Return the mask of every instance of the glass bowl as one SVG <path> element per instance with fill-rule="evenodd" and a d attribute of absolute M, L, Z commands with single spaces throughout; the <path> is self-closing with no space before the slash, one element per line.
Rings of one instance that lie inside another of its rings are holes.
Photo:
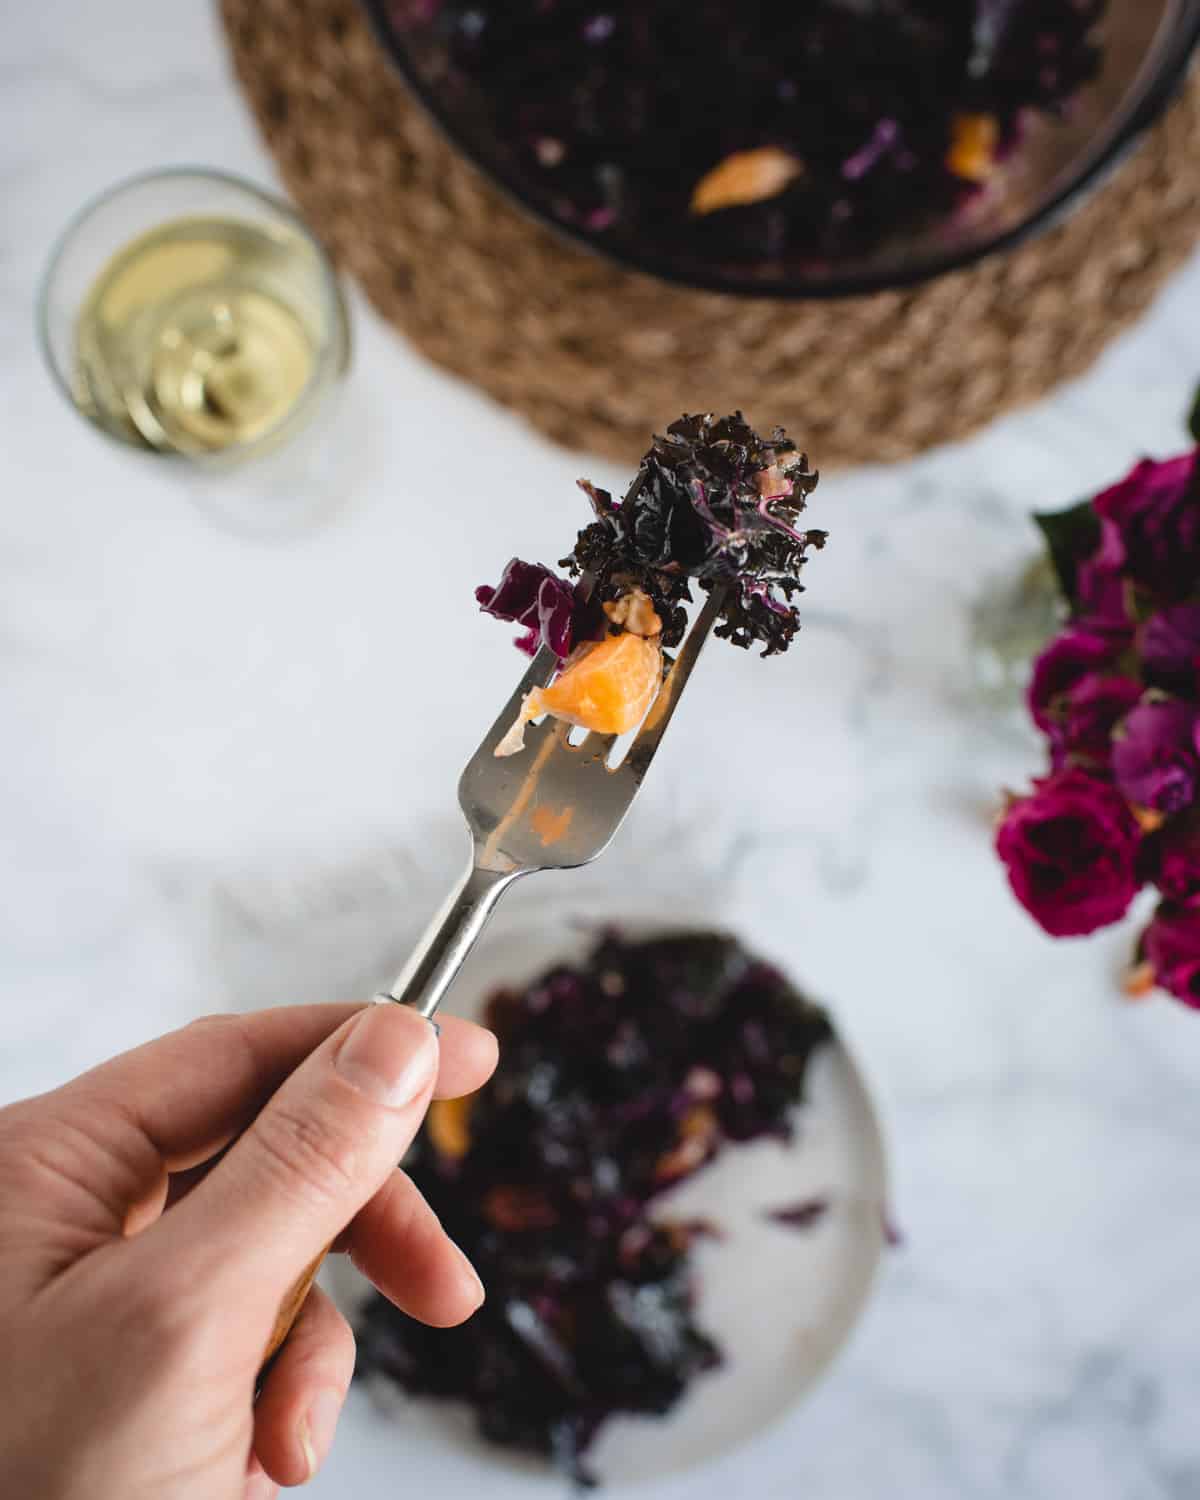
<path fill-rule="evenodd" d="M 987 190 L 956 208 L 861 251 L 818 260 L 794 255 L 740 262 L 705 256 L 694 250 L 665 251 L 622 220 L 596 226 L 568 220 L 547 179 L 515 140 L 506 138 L 483 90 L 454 63 L 440 22 L 440 0 L 362 0 L 382 45 L 446 135 L 522 208 L 561 234 L 628 267 L 674 283 L 728 293 L 790 298 L 834 298 L 912 285 L 1016 245 L 1057 221 L 1103 178 L 1159 116 L 1182 81 L 1200 30 L 1200 0 L 1109 0 L 1097 32 L 1104 55 L 1099 75 L 1073 98 L 1067 119 L 1055 123 L 1032 116 L 1019 145 L 989 179 Z M 620 15 L 620 0 L 596 9 Z"/>

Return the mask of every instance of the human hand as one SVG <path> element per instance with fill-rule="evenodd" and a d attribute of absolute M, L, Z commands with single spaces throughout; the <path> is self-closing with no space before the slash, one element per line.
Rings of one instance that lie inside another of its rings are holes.
<path fill-rule="evenodd" d="M 263 1500 L 310 1478 L 327 1453 L 353 1368 L 354 1335 L 329 1298 L 314 1286 L 255 1403 L 254 1387 L 280 1302 L 330 1240 L 406 1313 L 438 1327 L 463 1322 L 484 1299 L 478 1276 L 397 1165 L 434 1096 L 451 1097 L 479 1088 L 496 1065 L 495 1039 L 481 1028 L 447 1017 L 439 1041 L 431 1024 L 398 1005 L 307 1006 L 208 1018 L 115 1059 L 52 1092 L 0 1110 L 0 1459 L 4 1493 L 39 1500 Z"/>

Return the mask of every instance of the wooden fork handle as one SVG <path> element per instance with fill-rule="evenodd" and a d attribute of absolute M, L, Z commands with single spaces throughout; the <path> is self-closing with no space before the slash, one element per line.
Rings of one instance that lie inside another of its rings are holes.
<path fill-rule="evenodd" d="M 265 1368 L 275 1356 L 286 1339 L 299 1315 L 319 1270 L 331 1247 L 327 1246 L 299 1276 L 280 1305 L 269 1341 L 264 1352 L 262 1364 Z"/>
<path fill-rule="evenodd" d="M 406 1004 L 431 1021 L 434 1012 L 498 900 L 515 876 L 472 869 L 456 888 L 391 991 L 383 991 L 373 996 L 374 1002 Z M 332 1246 L 327 1246 L 300 1275 L 280 1305 L 261 1365 L 264 1372 L 287 1338 L 303 1306 L 321 1266 Z"/>

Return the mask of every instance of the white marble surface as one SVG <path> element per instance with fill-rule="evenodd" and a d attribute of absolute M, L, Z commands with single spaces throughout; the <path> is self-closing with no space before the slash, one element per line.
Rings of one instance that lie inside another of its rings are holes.
<path fill-rule="evenodd" d="M 728 1496 L 927 1500 L 1184 1500 L 1199 1494 L 1200 1021 L 1164 1002 L 1131 1009 L 1113 991 L 1128 936 L 1054 946 L 1013 907 L 987 845 L 994 790 L 1033 767 L 1026 746 L 996 737 L 972 710 L 964 667 L 963 622 L 983 579 L 1014 565 L 1030 546 L 1026 509 L 1071 500 L 1145 451 L 1170 450 L 1200 364 L 1200 263 L 1195 263 L 1087 379 L 969 443 L 903 466 L 826 480 L 812 510 L 834 539 L 811 569 L 806 637 L 787 660 L 762 664 L 714 647 L 635 820 L 602 877 L 615 883 L 650 857 L 724 881 L 730 917 L 780 952 L 837 1010 L 876 1084 L 891 1133 L 897 1217 L 907 1236 L 852 1347 L 818 1395 L 767 1440 L 655 1498 Z M 454 774 L 516 664 L 502 631 L 473 615 L 463 591 L 515 551 L 552 556 L 578 518 L 573 479 L 621 480 L 599 463 L 548 449 L 502 412 L 425 365 L 355 300 L 357 347 L 341 510 L 330 526 L 289 543 L 253 546 L 209 526 L 158 470 L 110 449 L 65 411 L 40 369 L 31 330 L 34 283 L 54 233 L 85 197 L 128 171 L 198 158 L 269 182 L 272 171 L 230 83 L 208 5 L 42 0 L 10 9 L 0 45 L 0 663 L 0 1100 L 45 1087 L 98 1058 L 207 1009 L 361 992 L 390 967 L 455 861 Z M 324 1497 L 421 1490 L 395 1441 L 356 1398 L 336 1454 L 313 1490 Z M 416 455 L 466 436 L 482 483 L 447 487 Z M 427 625 L 438 614 L 437 658 L 456 665 L 435 675 Z"/>

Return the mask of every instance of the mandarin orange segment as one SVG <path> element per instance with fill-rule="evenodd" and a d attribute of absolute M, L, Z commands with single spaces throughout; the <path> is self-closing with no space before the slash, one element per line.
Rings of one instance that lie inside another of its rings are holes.
<path fill-rule="evenodd" d="M 957 176 L 968 181 L 979 183 L 986 180 L 994 168 L 996 152 L 999 141 L 999 125 L 995 117 L 985 114 L 960 114 L 955 116 L 952 125 L 952 138 L 946 161 L 948 169 Z"/>
<path fill-rule="evenodd" d="M 563 720 L 603 734 L 622 734 L 636 727 L 648 709 L 662 680 L 662 657 L 658 641 L 627 632 L 607 638 L 586 650 L 547 688 L 538 693 L 538 711 L 545 711 Z"/>
<path fill-rule="evenodd" d="M 427 1116 L 427 1129 L 432 1142 L 439 1153 L 450 1160 L 457 1160 L 466 1155 L 471 1143 L 469 1120 L 472 1104 L 472 1096 L 468 1095 L 456 1098 L 435 1100 L 430 1104 Z"/>
<path fill-rule="evenodd" d="M 766 146 L 755 149 L 735 152 L 723 159 L 696 183 L 691 200 L 691 211 L 697 215 L 703 215 L 732 206 L 751 204 L 777 196 L 796 178 L 804 174 L 804 165 L 799 159 L 775 146 Z"/>

